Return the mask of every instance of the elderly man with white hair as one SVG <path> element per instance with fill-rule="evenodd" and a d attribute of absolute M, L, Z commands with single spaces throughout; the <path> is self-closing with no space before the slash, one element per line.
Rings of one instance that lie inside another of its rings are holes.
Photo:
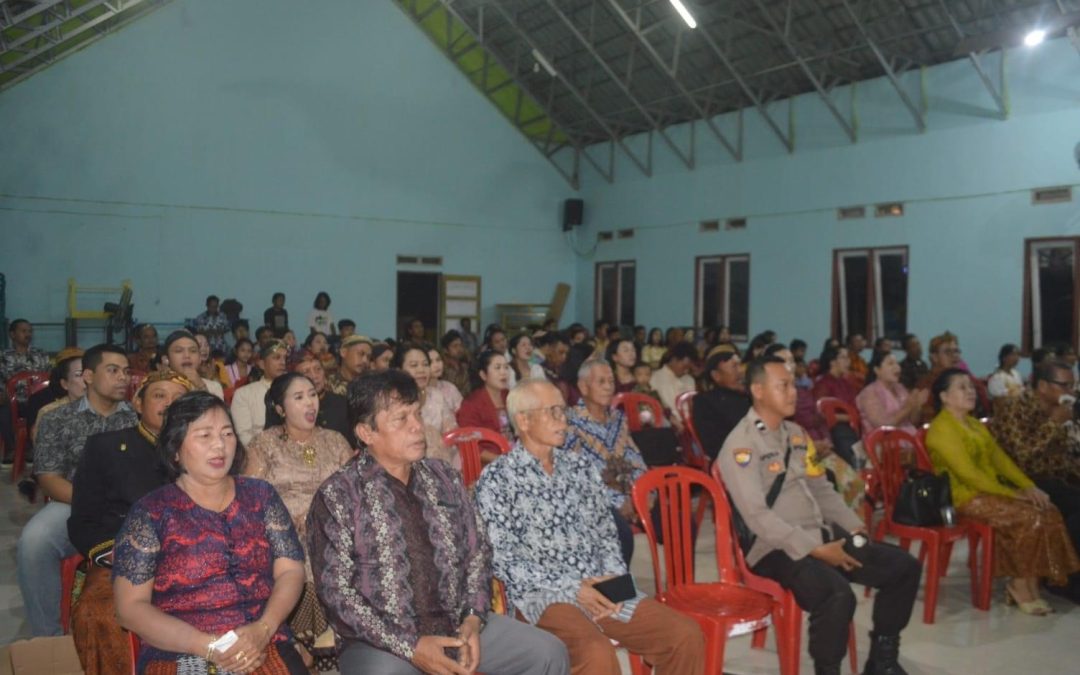
<path fill-rule="evenodd" d="M 508 454 L 500 457 L 485 468 L 476 486 L 476 499 L 492 545 L 494 574 L 505 582 L 509 600 L 525 620 L 559 637 L 568 647 L 573 675 L 619 675 L 620 669 L 611 640 L 616 640 L 632 652 L 640 655 L 663 675 L 700 675 L 704 668 L 704 638 L 696 622 L 635 590 L 620 553 L 610 499 L 596 467 L 585 457 L 563 447 L 567 430 L 567 409 L 558 388 L 545 380 L 525 379 L 510 392 L 506 408 L 520 440 Z M 625 601 L 616 602 L 596 588 L 597 583 L 619 577 Z"/>
<path fill-rule="evenodd" d="M 611 410 L 611 403 L 615 393 L 615 377 L 611 366 L 603 359 L 589 358 L 579 367 L 577 385 L 582 397 L 581 402 L 567 411 L 567 421 L 569 426 L 563 447 L 578 453 L 596 468 L 605 486 L 616 525 L 623 559 L 629 566 L 634 550 L 634 539 L 631 524 L 637 520 L 630 494 L 633 483 L 648 469 L 630 434 L 625 415 L 620 410 Z"/>

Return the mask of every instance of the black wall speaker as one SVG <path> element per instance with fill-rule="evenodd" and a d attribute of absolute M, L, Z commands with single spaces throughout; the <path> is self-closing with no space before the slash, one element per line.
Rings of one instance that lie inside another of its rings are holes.
<path fill-rule="evenodd" d="M 583 219 L 584 203 L 582 199 L 567 199 L 564 201 L 563 220 L 563 231 L 568 231 L 573 227 L 582 225 Z"/>

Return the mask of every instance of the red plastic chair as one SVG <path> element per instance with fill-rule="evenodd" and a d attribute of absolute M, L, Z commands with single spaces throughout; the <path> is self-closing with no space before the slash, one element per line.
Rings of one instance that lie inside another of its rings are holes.
<path fill-rule="evenodd" d="M 127 398 L 129 401 L 133 399 L 139 387 L 148 375 L 146 372 L 138 370 L 130 370 L 128 375 L 129 381 L 127 387 Z"/>
<path fill-rule="evenodd" d="M 486 443 L 495 445 L 500 454 L 507 454 L 511 448 L 508 440 L 501 434 L 491 429 L 480 427 L 460 427 L 444 434 L 442 439 L 445 446 L 456 446 L 460 454 L 462 465 L 462 475 L 465 486 L 469 487 L 478 479 L 482 469 L 481 458 L 481 443 Z"/>
<path fill-rule="evenodd" d="M 839 422 L 838 417 L 839 414 L 845 414 L 848 418 L 848 423 L 855 432 L 861 435 L 861 419 L 858 411 L 856 407 L 840 399 L 832 397 L 823 397 L 817 401 L 817 407 L 820 414 L 825 418 L 827 426 L 830 429 Z"/>
<path fill-rule="evenodd" d="M 679 395 L 676 400 L 676 412 L 682 420 L 684 431 L 683 436 L 680 440 L 683 452 L 684 463 L 688 466 L 708 472 L 709 461 L 693 422 L 693 401 L 697 391 L 689 391 Z"/>
<path fill-rule="evenodd" d="M 29 441 L 29 430 L 26 418 L 20 416 L 17 394 L 20 383 L 24 383 L 28 394 L 40 390 L 42 382 L 47 386 L 49 382 L 49 374 L 45 372 L 33 371 L 25 371 L 14 375 L 6 382 L 6 391 L 12 422 L 12 427 L 15 444 L 13 451 L 12 482 L 16 484 L 25 468 L 26 460 L 26 448 Z"/>
<path fill-rule="evenodd" d="M 632 489 L 633 504 L 643 522 L 648 538 L 656 587 L 656 599 L 694 619 L 701 627 L 706 639 L 706 673 L 721 673 L 727 637 L 759 631 L 782 619 L 780 604 L 767 594 L 746 586 L 744 574 L 745 565 L 731 545 L 732 537 L 728 507 L 722 492 L 710 477 L 698 470 L 677 466 L 652 469 L 638 479 Z M 694 581 L 694 557 L 691 533 L 692 489 L 699 491 L 699 499 L 713 499 L 717 547 L 716 551 L 720 582 L 700 583 Z M 663 576 L 661 572 L 656 530 L 650 513 L 650 495 L 658 493 L 663 548 Z"/>
<path fill-rule="evenodd" d="M 645 427 L 645 423 L 642 419 L 641 410 L 643 406 L 648 408 L 651 413 L 653 421 L 653 426 L 660 426 L 664 417 L 663 406 L 654 398 L 644 394 L 632 392 L 625 392 L 616 395 L 612 401 L 611 408 L 621 408 L 626 416 L 628 425 L 631 432 L 637 432 Z"/>
<path fill-rule="evenodd" d="M 139 637 L 135 632 L 127 631 L 129 646 L 129 658 L 131 667 L 130 671 L 130 675 L 138 675 L 137 669 L 138 657 L 141 647 L 141 641 Z"/>
<path fill-rule="evenodd" d="M 778 652 L 781 660 L 780 669 L 781 675 L 798 675 L 800 668 L 802 628 L 802 610 L 798 605 L 793 592 L 784 589 L 777 581 L 753 574 L 745 564 L 742 552 L 736 540 L 727 545 L 733 546 L 746 585 L 753 589 L 767 594 L 780 604 L 780 620 L 774 620 Z M 858 675 L 858 657 L 854 621 L 849 626 L 849 635 L 848 648 L 852 673 Z M 730 510 L 718 463 L 713 463 L 711 475 L 723 497 L 723 505 L 727 509 L 725 517 L 730 519 Z M 753 634 L 752 647 L 756 649 L 764 649 L 767 629 L 760 629 Z"/>
<path fill-rule="evenodd" d="M 67 635 L 70 631 L 70 617 L 75 579 L 78 568 L 82 563 L 84 559 L 81 554 L 77 553 L 63 559 L 61 563 L 61 590 L 60 621 L 63 633 Z"/>
<path fill-rule="evenodd" d="M 884 515 L 874 532 L 874 538 L 880 541 L 887 535 L 898 537 L 901 547 L 907 550 L 912 540 L 921 541 L 919 557 L 926 570 L 923 622 L 929 624 L 934 623 L 940 578 L 945 576 L 954 543 L 966 538 L 969 545 L 969 566 L 971 577 L 972 602 L 977 609 L 989 610 L 993 567 L 993 530 L 987 523 L 961 517 L 954 526 L 923 527 L 900 524 L 892 520 L 893 509 L 905 477 L 905 469 L 900 455 L 914 446 L 916 465 L 919 469 L 933 472 L 933 467 L 923 443 L 910 433 L 891 427 L 882 427 L 871 433 L 865 440 L 866 450 L 878 474 L 884 502 Z"/>

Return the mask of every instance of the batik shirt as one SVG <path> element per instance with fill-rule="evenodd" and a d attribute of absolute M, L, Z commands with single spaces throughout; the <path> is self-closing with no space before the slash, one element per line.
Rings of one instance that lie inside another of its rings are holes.
<path fill-rule="evenodd" d="M 46 353 L 31 346 L 26 353 L 19 352 L 14 349 L 8 349 L 0 352 L 0 386 L 6 387 L 7 381 L 13 376 L 22 372 L 47 372 L 50 368 L 50 360 Z M 28 397 L 26 383 L 22 382 L 17 386 L 16 397 L 19 402 L 25 402 Z M 7 398 L 6 388 L 3 392 L 3 397 Z"/>
<path fill-rule="evenodd" d="M 630 435 L 625 416 L 621 410 L 610 411 L 606 422 L 601 423 L 590 416 L 584 402 L 569 410 L 567 417 L 569 426 L 563 447 L 580 454 L 591 463 L 602 478 L 612 507 L 621 508 L 628 497 L 633 484 L 647 470 L 644 461 Z"/>
<path fill-rule="evenodd" d="M 1065 425 L 1052 421 L 1031 392 L 1025 392 L 1022 396 L 997 399 L 994 406 L 994 414 L 989 423 L 990 431 L 1001 446 L 1027 476 L 1034 478 L 1054 478 L 1071 482 L 1080 481 L 1080 460 L 1074 452 L 1076 448 Z"/>
<path fill-rule="evenodd" d="M 410 662 L 421 634 L 414 590 L 409 580 L 412 567 L 401 514 L 397 510 L 392 481 L 397 481 L 370 454 L 362 450 L 359 456 L 330 477 L 317 492 L 307 517 L 308 545 L 316 590 L 332 628 L 347 642 L 361 641 Z M 481 522 L 458 473 L 441 460 L 425 459 L 413 463 L 408 488 L 420 503 L 438 571 L 438 593 L 442 611 L 459 624 L 468 608 L 483 616 L 489 610 L 491 581 L 490 550 Z"/>
<path fill-rule="evenodd" d="M 227 347 L 225 339 L 225 335 L 231 331 L 231 325 L 225 314 L 219 311 L 216 315 L 212 315 L 208 312 L 204 312 L 198 315 L 193 322 L 193 326 L 196 332 L 200 332 L 205 334 L 212 351 L 219 351 L 227 354 Z"/>
<path fill-rule="evenodd" d="M 577 604 L 577 595 L 583 579 L 600 576 L 625 574 L 627 569 L 622 557 L 609 499 L 596 468 L 582 455 L 560 448 L 553 450 L 553 474 L 546 473 L 538 459 L 518 443 L 509 454 L 500 457 L 486 467 L 476 485 L 476 500 L 491 542 L 495 575 L 505 583 L 508 600 L 534 625 L 550 605 L 557 603 Z M 622 611 L 613 618 L 629 621 L 641 597 L 623 603 Z"/>
<path fill-rule="evenodd" d="M 125 578 L 135 586 L 153 581 L 152 604 L 164 613 L 180 619 L 206 633 L 217 635 L 260 620 L 274 587 L 273 564 L 279 558 L 303 562 L 304 555 L 287 510 L 272 485 L 254 478 L 236 477 L 234 500 L 219 513 L 201 507 L 175 484 L 168 484 L 148 494 L 134 504 L 115 542 L 113 575 Z M 140 665 L 159 660 L 175 661 L 184 657 L 144 644 L 139 657 Z M 277 627 L 270 641 L 277 643 L 291 637 L 286 624 Z"/>
<path fill-rule="evenodd" d="M 114 412 L 106 418 L 95 410 L 85 396 L 51 412 L 39 420 L 35 451 L 34 474 L 58 474 L 69 481 L 73 481 L 76 469 L 86 441 L 89 435 L 133 427 L 138 423 L 138 416 L 127 402 L 120 402 Z"/>

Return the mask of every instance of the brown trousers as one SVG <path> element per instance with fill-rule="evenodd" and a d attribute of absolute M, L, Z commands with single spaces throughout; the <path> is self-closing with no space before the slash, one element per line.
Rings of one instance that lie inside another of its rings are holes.
<path fill-rule="evenodd" d="M 113 596 L 110 570 L 92 565 L 86 576 L 82 592 L 72 610 L 71 621 L 75 646 L 86 675 L 119 675 L 130 673 L 129 638 L 117 622 Z"/>
<path fill-rule="evenodd" d="M 645 598 L 638 605 L 630 622 L 626 623 L 609 618 L 594 623 L 575 605 L 563 603 L 551 604 L 537 621 L 537 626 L 557 636 L 566 645 L 570 658 L 572 675 L 620 675 L 621 671 L 611 639 L 615 640 L 653 666 L 660 675 L 703 675 L 705 659 L 705 644 L 702 632 L 694 620 L 650 598 Z"/>

